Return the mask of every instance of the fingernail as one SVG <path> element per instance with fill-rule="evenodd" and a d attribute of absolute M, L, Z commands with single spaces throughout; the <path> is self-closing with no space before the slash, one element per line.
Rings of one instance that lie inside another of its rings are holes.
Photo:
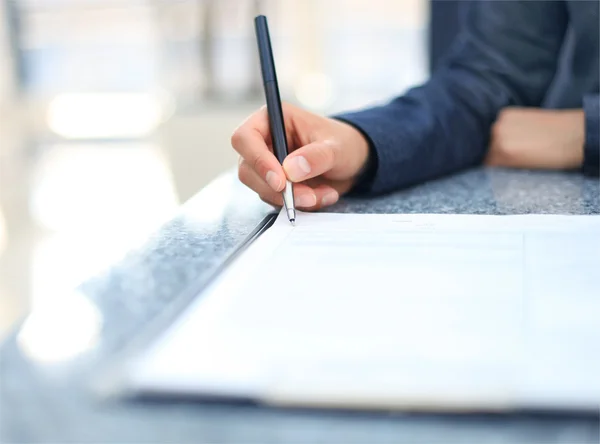
<path fill-rule="evenodd" d="M 288 175 L 291 180 L 296 181 L 300 180 L 311 172 L 311 168 L 309 164 L 306 159 L 302 156 L 297 156 L 290 159 L 286 164 L 286 171 Z"/>
<path fill-rule="evenodd" d="M 282 181 L 280 177 L 273 171 L 268 171 L 266 175 L 266 181 L 271 188 L 276 191 L 279 191 L 281 187 L 282 183 Z"/>
<path fill-rule="evenodd" d="M 295 198 L 295 204 L 300 207 L 311 207 L 316 205 L 316 195 L 312 194 L 313 193 L 309 193 L 307 194 L 303 194 Z"/>
<path fill-rule="evenodd" d="M 322 206 L 326 206 L 334 204 L 337 201 L 339 197 L 338 193 L 334 191 L 331 191 L 323 196 L 321 203 Z"/>

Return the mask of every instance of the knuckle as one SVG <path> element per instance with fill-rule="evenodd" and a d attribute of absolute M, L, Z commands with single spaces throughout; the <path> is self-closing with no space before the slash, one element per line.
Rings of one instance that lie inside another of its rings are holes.
<path fill-rule="evenodd" d="M 265 175 L 268 168 L 266 160 L 265 161 L 264 155 L 260 154 L 255 157 L 255 158 L 252 164 L 253 169 L 262 176 L 264 176 Z"/>
<path fill-rule="evenodd" d="M 331 143 L 325 142 L 323 144 L 319 145 L 315 151 L 316 157 L 316 161 L 321 165 L 332 165 L 335 160 L 335 152 L 334 147 Z"/>
<path fill-rule="evenodd" d="M 234 131 L 231 136 L 231 144 L 234 148 L 238 148 L 243 141 L 244 137 L 243 132 L 243 127 L 239 127 L 234 130 Z"/>
<path fill-rule="evenodd" d="M 508 144 L 501 140 L 496 139 L 491 148 L 489 155 L 493 157 L 497 162 L 507 162 L 516 157 L 515 150 Z"/>

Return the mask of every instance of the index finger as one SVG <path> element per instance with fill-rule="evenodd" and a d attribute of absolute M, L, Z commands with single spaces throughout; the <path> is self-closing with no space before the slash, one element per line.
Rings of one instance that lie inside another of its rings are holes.
<path fill-rule="evenodd" d="M 283 189 L 286 179 L 282 166 L 269 148 L 266 142 L 270 136 L 268 119 L 266 108 L 263 108 L 252 115 L 235 130 L 231 139 L 231 143 L 233 147 L 253 170 L 262 178 L 276 191 L 280 191 Z"/>

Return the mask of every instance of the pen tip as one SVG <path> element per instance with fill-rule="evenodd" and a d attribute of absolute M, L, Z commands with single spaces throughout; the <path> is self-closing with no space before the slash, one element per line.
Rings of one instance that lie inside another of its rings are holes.
<path fill-rule="evenodd" d="M 295 226 L 295 219 L 291 218 L 293 219 L 290 219 L 290 222 L 292 226 Z"/>

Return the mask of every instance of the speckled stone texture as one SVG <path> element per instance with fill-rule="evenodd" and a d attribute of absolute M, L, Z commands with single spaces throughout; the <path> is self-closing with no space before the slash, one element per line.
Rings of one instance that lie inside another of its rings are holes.
<path fill-rule="evenodd" d="M 40 442 L 65 443 L 342 443 L 499 443 L 598 443 L 600 439 L 600 415 L 546 415 L 522 414 L 500 415 L 438 415 L 390 413 L 359 413 L 272 409 L 246 404 L 201 403 L 181 400 L 153 401 L 102 399 L 89 390 L 89 377 L 111 363 L 145 330 L 158 322 L 166 311 L 185 304 L 194 294 L 194 289 L 214 273 L 220 264 L 271 210 L 237 182 L 232 172 L 217 179 L 181 208 L 180 213 L 148 239 L 146 243 L 109 269 L 83 284 L 79 290 L 81 295 L 96 306 L 103 319 L 103 326 L 97 346 L 86 354 L 61 365 L 45 366 L 26 357 L 16 341 L 17 330 L 7 338 L 0 351 L 0 443 Z M 519 214 L 523 213 L 600 214 L 600 181 L 574 173 L 532 172 L 476 169 L 392 194 L 370 199 L 345 199 L 329 210 L 334 212 Z"/>

